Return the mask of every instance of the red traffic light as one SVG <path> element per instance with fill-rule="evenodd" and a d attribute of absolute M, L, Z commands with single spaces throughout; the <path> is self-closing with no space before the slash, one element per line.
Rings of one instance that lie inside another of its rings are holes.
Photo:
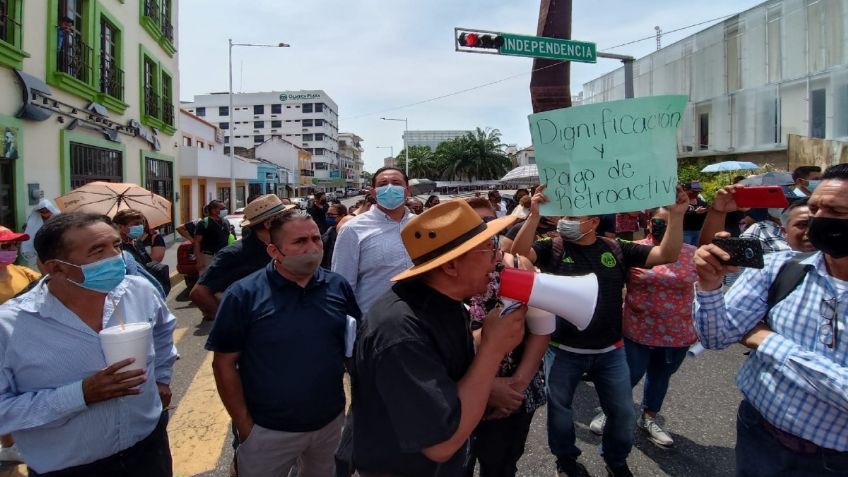
<path fill-rule="evenodd" d="M 499 48 L 504 44 L 504 40 L 500 35 L 484 34 L 473 32 L 462 32 L 457 39 L 459 46 L 470 48 L 495 49 Z"/>

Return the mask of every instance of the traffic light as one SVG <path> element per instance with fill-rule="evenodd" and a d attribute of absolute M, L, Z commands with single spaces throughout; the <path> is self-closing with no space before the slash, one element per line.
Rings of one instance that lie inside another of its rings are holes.
<path fill-rule="evenodd" d="M 457 40 L 458 47 L 465 48 L 497 50 L 504 45 L 504 40 L 502 36 L 498 34 L 489 32 L 469 31 L 460 31 Z"/>

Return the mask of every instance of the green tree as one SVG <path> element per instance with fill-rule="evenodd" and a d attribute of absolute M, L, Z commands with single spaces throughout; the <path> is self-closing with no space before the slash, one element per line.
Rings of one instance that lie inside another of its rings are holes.
<path fill-rule="evenodd" d="M 511 169 L 511 163 L 509 157 L 504 153 L 501 141 L 501 133 L 496 129 L 482 129 L 478 127 L 475 131 L 471 132 L 464 136 L 440 144 L 436 152 L 436 162 L 439 170 L 443 171 L 442 177 L 449 180 L 480 180 L 499 179 Z"/>
<path fill-rule="evenodd" d="M 367 186 L 371 186 L 370 185 L 372 181 L 373 173 L 364 170 L 361 172 L 361 176 L 363 180 Z"/>
<path fill-rule="evenodd" d="M 409 172 L 410 178 L 424 178 L 434 180 L 440 177 L 435 154 L 429 146 L 411 146 L 409 149 L 409 161 L 410 159 Z M 406 150 L 402 150 L 396 158 L 396 166 L 400 169 L 405 170 L 406 166 Z"/>

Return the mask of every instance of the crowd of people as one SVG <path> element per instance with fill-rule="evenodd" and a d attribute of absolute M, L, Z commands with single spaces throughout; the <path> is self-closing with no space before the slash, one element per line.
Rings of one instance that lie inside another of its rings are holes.
<path fill-rule="evenodd" d="M 189 296 L 212 324 L 207 343 L 219 395 L 232 421 L 234 455 L 231 476 L 286 476 L 294 467 L 301 476 L 474 476 L 515 476 L 536 410 L 546 405 L 548 442 L 560 476 L 588 476 L 576 444 L 574 398 L 579 383 L 591 380 L 601 408 L 588 427 L 603 438 L 600 450 L 609 476 L 633 476 L 627 462 L 637 429 L 662 449 L 674 446 L 673 434 L 656 420 L 673 379 L 694 344 L 717 350 L 739 342 L 750 350 L 736 380 L 743 396 L 737 415 L 736 467 L 738 476 L 822 476 L 848 473 L 848 338 L 845 333 L 848 292 L 848 164 L 827 168 L 802 167 L 795 171 L 791 202 L 785 209 L 740 209 L 734 197 L 741 184 L 726 185 L 708 202 L 697 180 L 680 185 L 674 202 L 658 209 L 592 216 L 541 216 L 540 206 L 548 201 L 544 185 L 505 198 L 497 191 L 439 202 L 439 197 L 415 198 L 403 171 L 389 166 L 374 173 L 370 195 L 349 209 L 317 193 L 305 213 L 275 194 L 250 197 L 244 211 L 241 240 L 234 241 L 223 202 L 208 203 L 205 218 L 178 230 L 191 239 L 203 272 Z M 138 211 L 124 210 L 112 217 L 59 211 L 40 202 L 25 234 L 0 227 L 0 459 L 26 462 L 31 476 L 171 476 L 171 460 L 166 431 L 172 369 L 178 356 L 173 340 L 175 320 L 164 302 L 168 292 L 160 281 L 164 243 Z M 506 307 L 499 299 L 499 272 L 508 267 L 561 276 L 595 275 L 599 286 L 591 322 L 584 329 L 558 316 L 554 331 L 542 333 L 527 326 L 528 306 Z M 107 364 L 98 335 L 104 328 L 147 322 L 151 335 L 146 363 L 125 371 L 133 359 Z M 713 237 L 750 237 L 763 243 L 765 268 L 739 270 Z M 351 376 L 350 410 L 346 410 L 344 374 Z M 644 379 L 642 396 L 634 406 L 632 389 Z"/>

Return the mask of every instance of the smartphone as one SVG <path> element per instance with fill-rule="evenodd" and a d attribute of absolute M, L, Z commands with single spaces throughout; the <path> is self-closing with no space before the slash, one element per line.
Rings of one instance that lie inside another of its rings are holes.
<path fill-rule="evenodd" d="M 723 264 L 743 267 L 764 269 L 764 254 L 761 242 L 755 238 L 746 238 L 732 237 L 730 238 L 714 238 L 712 243 L 716 245 L 730 255 L 730 259 L 723 262 Z"/>
<path fill-rule="evenodd" d="M 781 186 L 752 186 L 736 189 L 733 195 L 735 201 L 738 207 L 743 208 L 786 208 L 789 204 Z"/>

